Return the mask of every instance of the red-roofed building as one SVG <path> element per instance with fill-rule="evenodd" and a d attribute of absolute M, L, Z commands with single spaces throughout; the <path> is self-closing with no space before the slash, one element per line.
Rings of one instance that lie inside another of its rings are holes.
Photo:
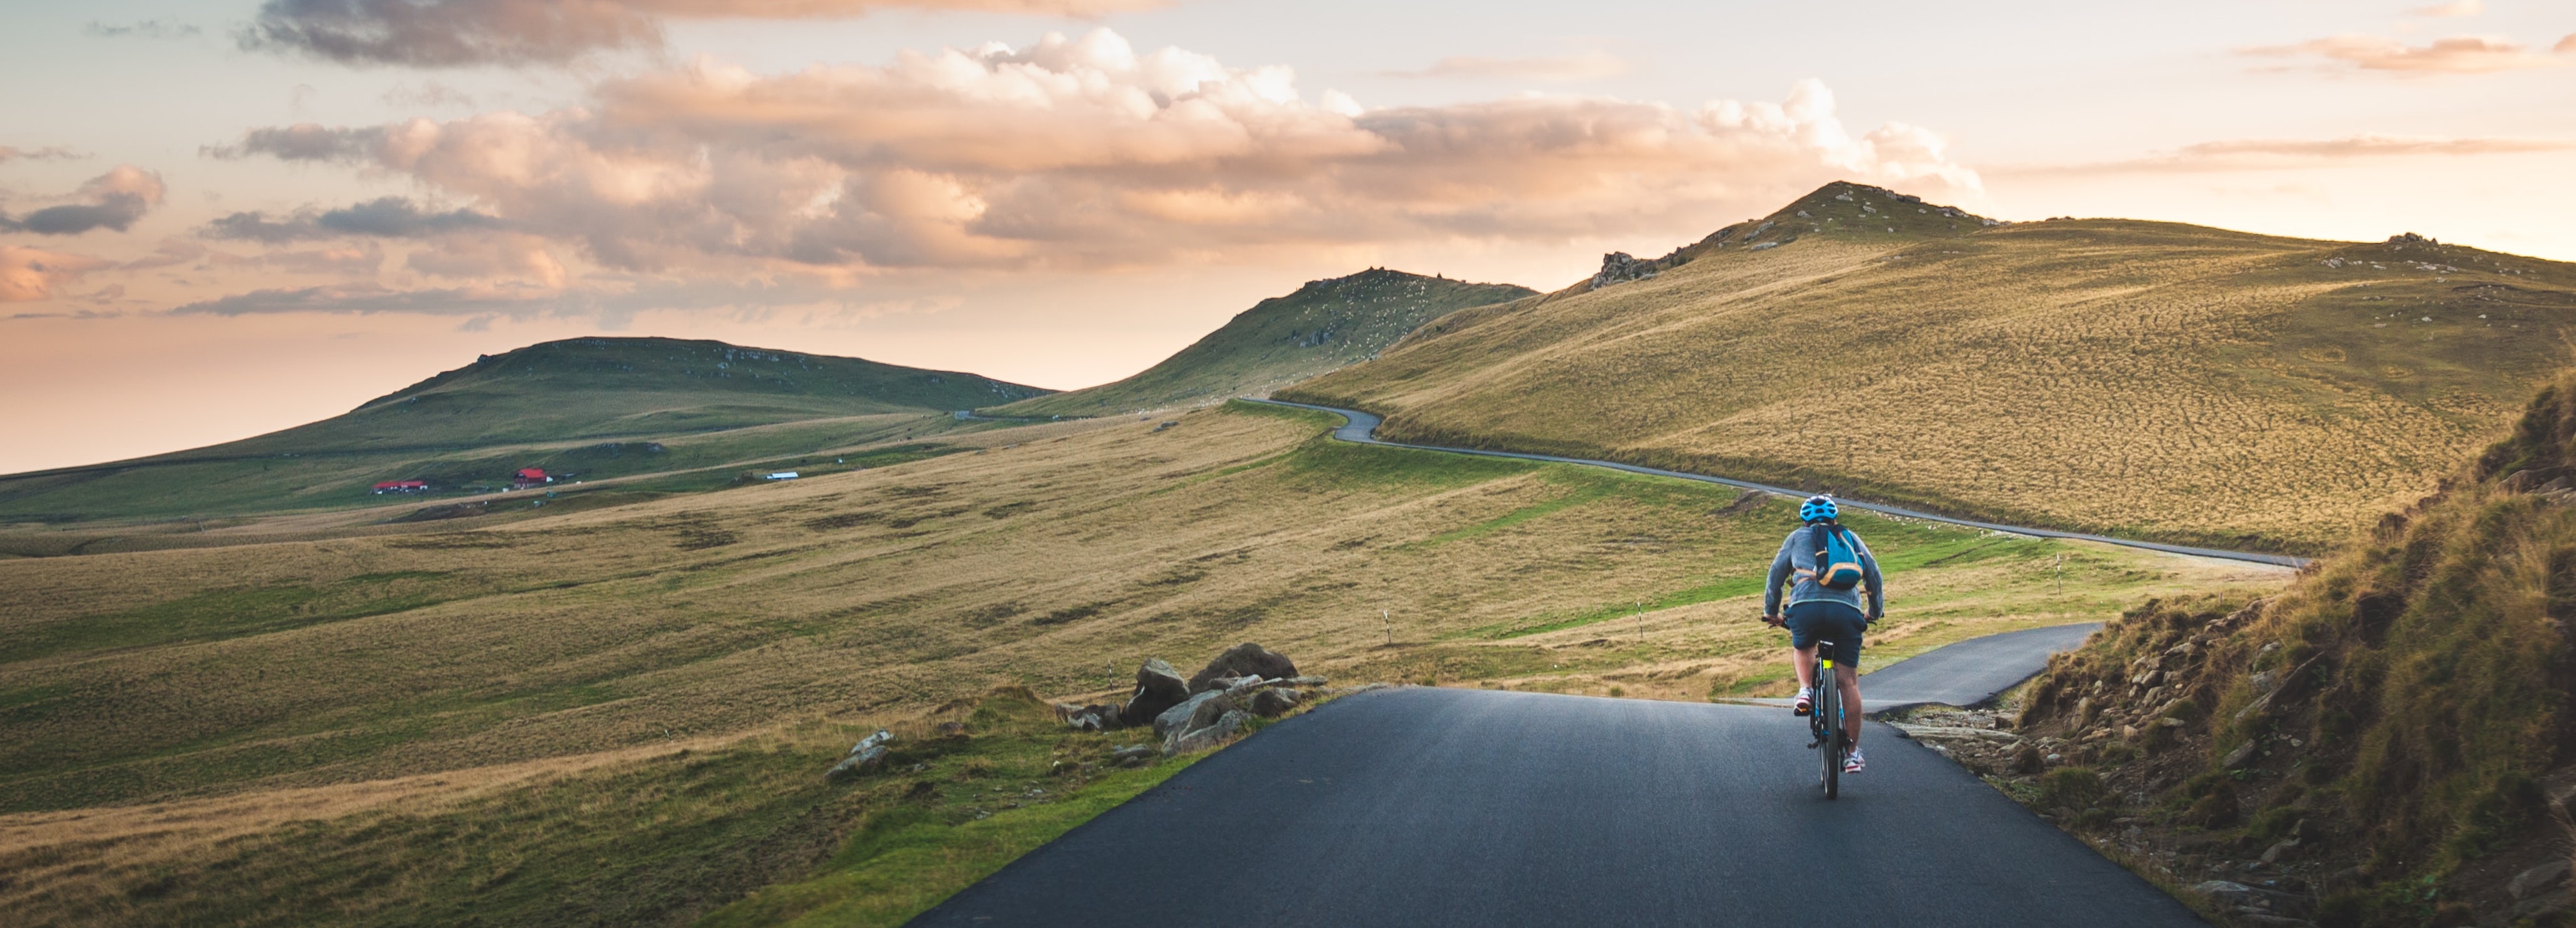
<path fill-rule="evenodd" d="M 517 471 L 514 481 L 514 486 L 518 488 L 526 488 L 545 484 L 551 482 L 553 478 L 540 468 L 524 468 Z"/>
<path fill-rule="evenodd" d="M 377 494 L 394 493 L 409 493 L 426 491 L 427 486 L 426 482 L 422 480 L 380 481 L 373 486 L 373 492 Z"/>

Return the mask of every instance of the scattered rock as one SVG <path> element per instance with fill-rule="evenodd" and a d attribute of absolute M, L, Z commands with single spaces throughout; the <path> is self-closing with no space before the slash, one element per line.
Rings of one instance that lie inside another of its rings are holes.
<path fill-rule="evenodd" d="M 1249 720 L 1250 716 L 1241 710 L 1227 710 L 1207 726 L 1200 727 L 1171 739 L 1166 745 L 1163 753 L 1170 755 L 1193 752 L 1214 747 L 1225 738 L 1240 730 Z"/>
<path fill-rule="evenodd" d="M 1211 691 L 1195 695 L 1155 716 L 1152 723 L 1156 735 L 1171 738 L 1175 732 L 1186 730 L 1190 725 L 1193 715 L 1202 707 L 1221 697 L 1223 693 Z"/>
<path fill-rule="evenodd" d="M 1303 699 L 1303 695 L 1299 690 L 1281 687 L 1262 689 L 1253 694 L 1248 706 L 1254 714 L 1268 718 L 1275 718 L 1289 711 Z"/>
<path fill-rule="evenodd" d="M 1188 698 L 1192 690 L 1171 665 L 1160 659 L 1147 659 L 1139 668 L 1136 675 L 1136 688 L 1131 698 L 1118 715 L 1118 720 L 1127 725 L 1142 725 Z"/>
<path fill-rule="evenodd" d="M 1271 680 L 1282 680 L 1299 676 L 1294 663 L 1284 656 L 1271 652 L 1256 643 L 1244 643 L 1233 647 L 1217 657 L 1189 680 L 1186 689 L 1191 694 L 1206 692 L 1216 686 L 1216 681 L 1223 678 L 1259 677 Z"/>
<path fill-rule="evenodd" d="M 1159 751 L 1148 745 L 1137 744 L 1118 747 L 1111 752 L 1111 762 L 1124 767 L 1137 767 L 1149 762 Z"/>
<path fill-rule="evenodd" d="M 879 766 L 888 754 L 888 745 L 893 738 L 891 732 L 881 729 L 857 743 L 843 760 L 827 771 L 826 780 L 835 779 Z"/>
<path fill-rule="evenodd" d="M 2531 868 L 2515 876 L 2506 886 L 2507 893 L 2514 900 L 2518 901 L 2566 884 L 2571 872 L 2570 860 L 2561 858 Z"/>
<path fill-rule="evenodd" d="M 2293 850 L 2300 846 L 2301 842 L 2293 838 L 2279 841 L 2267 848 L 2260 857 L 2261 862 L 2268 864 L 2277 864 Z"/>
<path fill-rule="evenodd" d="M 2233 770 L 2241 768 L 2252 759 L 2257 749 L 2256 741 L 2249 740 L 2229 752 L 2222 760 L 2221 765 L 2223 769 Z"/>
<path fill-rule="evenodd" d="M 2571 893 L 2565 889 L 2521 901 L 2512 910 L 2508 918 L 2522 924 L 2526 920 L 2536 923 L 2541 917 L 2566 910 L 2576 898 L 2571 898 Z"/>

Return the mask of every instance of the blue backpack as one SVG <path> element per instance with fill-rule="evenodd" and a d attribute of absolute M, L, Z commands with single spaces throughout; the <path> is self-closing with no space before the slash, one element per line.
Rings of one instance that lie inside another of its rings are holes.
<path fill-rule="evenodd" d="M 1837 591 L 1854 589 L 1864 578 L 1865 572 L 1860 556 L 1847 531 L 1838 526 L 1819 523 L 1813 527 L 1812 546 L 1815 553 L 1816 572 L 1814 579 L 1819 586 Z"/>

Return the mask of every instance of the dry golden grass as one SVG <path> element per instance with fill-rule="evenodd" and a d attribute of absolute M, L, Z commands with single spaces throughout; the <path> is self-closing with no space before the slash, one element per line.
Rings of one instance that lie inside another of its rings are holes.
<path fill-rule="evenodd" d="M 2199 543 L 2315 552 L 2428 492 L 2451 463 L 2491 437 L 2537 382 L 2567 360 L 2567 328 L 2576 322 L 2576 267 L 2428 243 L 2356 244 L 2275 238 L 2163 223 L 2089 219 L 2010 225 L 1953 237 L 1890 236 L 1886 242 L 1815 235 L 1769 251 L 1711 251 L 1654 279 L 1461 312 L 1426 327 L 1380 357 L 1282 392 L 1283 397 L 1387 413 L 1384 438 L 1580 454 L 1824 487 L 1960 512 Z"/>
<path fill-rule="evenodd" d="M 185 862 L 207 847 L 271 841 L 307 813 L 357 823 L 450 802 L 576 802 L 550 775 L 483 795 L 475 785 L 569 767 L 622 771 L 682 744 L 723 742 L 783 725 L 905 715 L 1012 683 L 1061 699 L 1116 693 L 1147 655 L 1189 665 L 1236 641 L 1258 640 L 1327 675 L 1692 699 L 1760 691 L 1777 676 L 1782 636 L 1753 622 L 1759 578 L 1791 519 L 1787 500 L 1729 512 L 1730 489 L 1592 470 L 1330 443 L 1314 415 L 1229 407 L 1184 414 L 1172 429 L 1132 420 L 1072 422 L 983 433 L 984 450 L 858 472 L 532 519 L 491 528 L 0 562 L 0 813 L 0 835 L 24 844 L 86 820 L 130 839 L 80 853 L 133 872 L 147 858 Z M 1874 665 L 1911 649 L 2007 628 L 2105 618 L 2144 594 L 2281 582 L 2277 573 L 1872 518 L 1855 521 L 1890 566 L 1894 597 Z M 744 783 L 795 782 L 802 756 L 757 761 Z M 371 859 L 397 860 L 406 850 L 369 844 Z M 2064 593 L 2049 574 L 2061 554 L 2068 567 Z"/>

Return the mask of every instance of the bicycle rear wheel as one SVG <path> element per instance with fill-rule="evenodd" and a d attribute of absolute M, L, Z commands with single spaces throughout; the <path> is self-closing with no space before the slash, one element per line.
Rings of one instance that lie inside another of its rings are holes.
<path fill-rule="evenodd" d="M 1840 774 L 1844 756 L 1847 750 L 1837 682 L 1830 675 L 1833 671 L 1828 669 L 1818 676 L 1818 694 L 1813 711 L 1826 727 L 1825 736 L 1822 740 L 1820 781 L 1826 799 L 1838 799 Z"/>

